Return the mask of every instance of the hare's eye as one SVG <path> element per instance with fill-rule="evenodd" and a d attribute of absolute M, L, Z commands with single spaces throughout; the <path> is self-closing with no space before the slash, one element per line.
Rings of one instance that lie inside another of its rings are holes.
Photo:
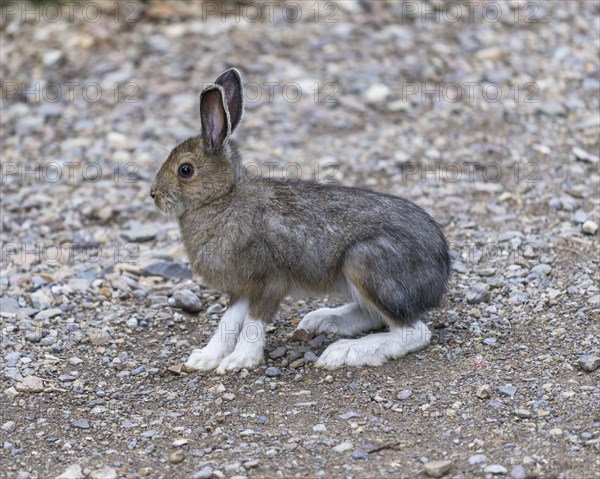
<path fill-rule="evenodd" d="M 190 178 L 193 174 L 194 170 L 192 165 L 188 163 L 187 163 L 180 165 L 178 171 L 179 176 L 183 178 Z"/>

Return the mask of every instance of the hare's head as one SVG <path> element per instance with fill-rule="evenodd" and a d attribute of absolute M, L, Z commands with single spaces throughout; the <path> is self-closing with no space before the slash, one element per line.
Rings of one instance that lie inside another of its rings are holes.
<path fill-rule="evenodd" d="M 173 149 L 159 171 L 152 185 L 150 194 L 159 208 L 166 213 L 179 216 L 188 208 L 198 208 L 228 193 L 233 187 L 236 181 L 237 153 L 234 147 L 229 142 L 229 138 L 242 119 L 243 111 L 242 85 L 239 72 L 235 69 L 230 69 L 219 76 L 215 82 L 204 89 L 200 96 L 201 134 L 185 141 Z"/>

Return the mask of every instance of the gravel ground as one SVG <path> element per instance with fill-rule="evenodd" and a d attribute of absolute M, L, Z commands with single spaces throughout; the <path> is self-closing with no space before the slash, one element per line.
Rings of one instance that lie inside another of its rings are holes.
<path fill-rule="evenodd" d="M 597 2 L 481 2 L 478 6 L 444 2 L 305 2 L 296 22 L 294 5 L 278 3 L 258 22 L 256 8 L 228 2 L 223 19 L 215 3 L 144 3 L 87 2 L 55 12 L 47 5 L 3 3 L 1 28 L 2 116 L 2 219 L 0 399 L 1 478 L 323 478 L 431 477 L 600 478 L 599 291 L 599 7 Z M 153 177 L 172 146 L 198 132 L 198 92 L 230 65 L 240 68 L 247 86 L 247 115 L 238 136 L 248 174 L 288 175 L 362 186 L 406 197 L 427 209 L 443 225 L 454 252 L 453 278 L 444 305 L 425 318 L 435 335 L 429 348 L 379 368 L 316 371 L 311 364 L 334 337 L 298 338 L 291 336 L 300 318 L 313 308 L 337 303 L 327 298 L 287 299 L 269 331 L 265 367 L 224 377 L 182 373 L 179 366 L 194 348 L 205 343 L 227 305 L 227 298 L 191 278 L 175 223 L 160 214 L 147 193 Z"/>

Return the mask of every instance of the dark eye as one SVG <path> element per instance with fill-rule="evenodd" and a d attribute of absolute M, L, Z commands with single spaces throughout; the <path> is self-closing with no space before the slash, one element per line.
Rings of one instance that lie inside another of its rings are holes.
<path fill-rule="evenodd" d="M 193 174 L 194 170 L 192 165 L 188 163 L 187 163 L 180 165 L 178 171 L 179 176 L 183 178 L 190 178 Z"/>

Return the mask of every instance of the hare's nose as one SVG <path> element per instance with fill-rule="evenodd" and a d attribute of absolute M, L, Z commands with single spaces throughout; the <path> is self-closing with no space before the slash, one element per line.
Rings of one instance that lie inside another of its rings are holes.
<path fill-rule="evenodd" d="M 150 195 L 154 200 L 156 193 L 154 189 L 153 189 L 151 189 L 150 191 Z"/>

